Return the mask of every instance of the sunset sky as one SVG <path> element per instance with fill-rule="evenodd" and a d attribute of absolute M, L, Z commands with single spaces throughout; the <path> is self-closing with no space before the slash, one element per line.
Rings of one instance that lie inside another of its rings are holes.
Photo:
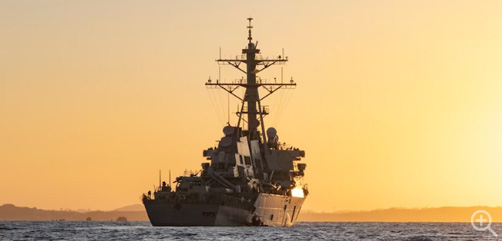
<path fill-rule="evenodd" d="M 474 1 L 398 1 L 382 0 L 330 1 L 68 1 L 64 0 L 36 1 L 2 0 L 0 4 L 0 205 L 5 203 L 47 209 L 93 209 L 108 210 L 140 202 L 140 195 L 158 184 L 158 170 L 162 169 L 165 179 L 170 168 L 174 179 L 186 169 L 198 170 L 203 161 L 202 150 L 215 145 L 227 120 L 227 95 L 221 90 L 205 89 L 207 78 L 218 79 L 217 60 L 220 46 L 223 57 L 235 57 L 247 43 L 247 17 L 253 16 L 253 36 L 264 56 L 280 56 L 283 47 L 290 61 L 284 67 L 284 80 L 293 78 L 299 86 L 294 90 L 285 90 L 266 100 L 272 114 L 265 119 L 265 126 L 275 126 L 282 141 L 306 151 L 306 182 L 311 193 L 302 209 L 317 211 L 366 210 L 395 207 L 417 208 L 447 206 L 502 205 L 502 0 Z M 221 78 L 228 81 L 241 78 L 242 74 L 229 67 L 222 67 Z M 280 79 L 281 68 L 266 69 L 260 76 L 264 79 Z M 238 102 L 231 100 L 231 111 L 235 111 Z M 235 124 L 236 119 L 233 113 L 230 121 Z"/>

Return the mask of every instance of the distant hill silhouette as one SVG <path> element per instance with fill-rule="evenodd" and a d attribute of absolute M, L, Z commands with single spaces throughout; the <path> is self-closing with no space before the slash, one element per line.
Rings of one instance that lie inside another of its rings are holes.
<path fill-rule="evenodd" d="M 303 212 L 298 216 L 298 221 L 334 222 L 471 222 L 471 217 L 474 212 L 478 210 L 485 210 L 489 212 L 494 222 L 502 222 L 502 207 L 473 206 L 475 207 L 449 207 L 429 208 L 415 209 L 395 208 L 367 211 L 353 211 L 329 213 Z"/>
<path fill-rule="evenodd" d="M 104 221 L 117 220 L 118 217 L 124 217 L 130 221 L 149 221 L 145 211 L 115 211 L 117 210 L 109 211 L 91 211 L 87 212 L 67 211 L 47 210 L 43 210 L 35 208 L 21 207 L 17 207 L 12 204 L 5 204 L 0 207 L 0 221 L 48 221 L 55 220 L 78 221 L 85 221 L 88 217 L 93 221 Z"/>
<path fill-rule="evenodd" d="M 471 215 L 477 210 L 485 210 L 489 212 L 493 218 L 493 222 L 502 222 L 502 207 L 496 207 L 476 206 L 474 207 L 449 207 L 429 208 L 415 209 L 395 208 L 367 211 L 353 211 L 329 213 L 322 213 L 305 211 L 300 213 L 298 221 L 315 222 L 470 222 Z M 149 221 L 143 206 L 139 204 L 132 205 L 120 208 L 110 211 L 93 211 L 85 212 L 69 211 L 43 210 L 35 208 L 21 207 L 14 206 L 13 204 L 5 204 L 0 207 L 0 221 L 48 221 L 55 220 L 78 221 L 85 221 L 88 217 L 93 221 L 116 221 L 119 217 L 123 217 L 129 221 Z"/>

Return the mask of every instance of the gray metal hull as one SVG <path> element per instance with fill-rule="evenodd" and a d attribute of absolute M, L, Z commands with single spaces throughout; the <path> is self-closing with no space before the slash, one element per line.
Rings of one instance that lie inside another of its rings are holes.
<path fill-rule="evenodd" d="M 263 225 L 272 226 L 289 226 L 293 225 L 297 218 L 305 198 L 291 197 L 281 195 L 269 194 L 259 194 L 251 209 L 223 202 L 213 203 L 196 203 L 170 202 L 162 200 L 149 200 L 144 202 L 145 207 L 152 226 L 241 226 L 250 225 L 254 219 L 258 218 Z"/>

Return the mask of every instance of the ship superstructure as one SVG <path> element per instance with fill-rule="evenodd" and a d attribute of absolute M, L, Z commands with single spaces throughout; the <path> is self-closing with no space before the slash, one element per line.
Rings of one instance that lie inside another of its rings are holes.
<path fill-rule="evenodd" d="M 279 142 L 279 137 L 275 128 L 271 127 L 265 130 L 264 117 L 270 113 L 268 107 L 261 104 L 262 100 L 282 88 L 292 88 L 296 86 L 293 80 L 286 83 L 268 83 L 256 77 L 258 73 L 276 64 L 282 64 L 288 61 L 288 57 L 280 56 L 273 58 L 262 58 L 256 44 L 252 40 L 252 18 L 248 18 L 248 46 L 242 50 L 242 54 L 234 59 L 216 59 L 219 64 L 230 65 L 246 74 L 247 79 L 229 83 L 207 80 L 206 87 L 219 87 L 241 101 L 240 109 L 237 113 L 238 120 L 235 126 L 229 124 L 223 128 L 223 134 L 217 146 L 203 150 L 203 156 L 209 161 L 202 163 L 202 169 L 199 173 L 177 177 L 173 183 L 175 187 L 163 182 L 153 194 L 143 194 L 143 202 L 152 225 L 157 226 L 224 226 L 257 225 L 290 226 L 294 223 L 308 194 L 306 186 L 301 184 L 306 164 L 300 162 L 305 155 L 304 151 L 297 148 L 287 147 Z M 243 97 L 238 96 L 235 91 L 245 88 L 245 93 Z M 266 89 L 266 94 L 260 98 L 258 88 Z"/>

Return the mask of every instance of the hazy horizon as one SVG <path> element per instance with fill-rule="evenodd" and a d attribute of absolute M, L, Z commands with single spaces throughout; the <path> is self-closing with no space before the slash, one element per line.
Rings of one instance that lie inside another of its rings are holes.
<path fill-rule="evenodd" d="M 382 209 L 366 211 L 347 211 L 325 212 L 318 212 L 306 210 L 302 211 L 298 220 L 300 222 L 423 222 L 429 223 L 442 222 L 460 222 L 469 223 L 471 214 L 478 210 L 483 210 L 487 211 L 493 215 L 493 223 L 502 222 L 502 207 L 472 206 L 474 207 L 441 207 L 417 209 L 399 208 Z M 146 211 L 141 204 L 137 204 L 110 210 L 46 210 L 34 208 L 13 206 L 4 204 L 0 206 L 0 221 L 48 221 L 53 220 L 76 221 L 83 221 L 89 218 L 93 221 L 107 221 L 114 220 L 119 216 L 124 217 L 130 221 L 149 221 Z"/>
<path fill-rule="evenodd" d="M 477 208 L 481 207 L 494 208 L 502 208 L 502 205 L 496 206 L 477 205 L 473 206 L 446 206 L 424 207 L 397 207 L 381 208 L 362 210 L 323 210 L 319 211 L 307 209 L 303 209 L 301 213 L 348 213 L 365 212 L 369 212 L 391 210 L 420 210 L 431 209 L 454 208 Z M 109 209 L 98 209 L 78 208 L 74 209 L 61 207 L 54 209 L 48 209 L 40 208 L 36 206 L 20 206 L 13 203 L 2 203 L 0 206 L 5 205 L 13 205 L 17 207 L 35 208 L 43 210 L 52 211 L 75 211 L 79 212 L 88 211 L 103 211 L 105 212 L 118 210 L 124 208 L 128 208 L 134 206 L 139 208 L 141 205 L 141 210 L 142 212 L 145 206 L 141 203 L 136 203 L 128 205 L 113 208 Z M 138 210 L 130 210 L 133 211 L 140 211 Z"/>
<path fill-rule="evenodd" d="M 221 46 L 223 56 L 231 57 L 239 54 L 247 41 L 246 17 L 253 16 L 253 37 L 265 58 L 280 55 L 283 48 L 290 61 L 284 66 L 284 80 L 293 78 L 298 85 L 297 89 L 281 91 L 264 101 L 271 113 L 263 123 L 277 129 L 280 140 L 306 151 L 305 182 L 311 192 L 301 210 L 323 211 L 384 209 L 394 207 L 414 208 L 452 206 L 502 206 L 502 200 L 502 87 L 502 1 L 369 1 L 259 1 L 254 3 L 230 1 L 206 2 L 155 1 L 143 2 L 111 0 L 98 2 L 57 0 L 53 1 L 4 1 L 0 2 L 0 114 L 0 202 L 43 209 L 82 209 L 109 210 L 139 202 L 142 194 L 158 185 L 158 171 L 162 170 L 164 180 L 171 169 L 173 179 L 186 169 L 198 170 L 203 161 L 202 150 L 215 145 L 227 120 L 227 95 L 219 90 L 205 89 L 207 78 L 218 79 L 217 57 Z M 243 75 L 230 68 L 222 68 L 222 78 L 231 81 Z M 280 67 L 260 72 L 263 79 L 280 78 Z M 229 105 L 233 112 L 238 103 L 232 99 Z"/>
<path fill-rule="evenodd" d="M 479 207 L 498 208 L 502 208 L 502 205 L 496 206 L 477 205 L 475 206 L 447 206 L 425 207 L 397 207 L 381 208 L 362 210 L 324 210 L 318 211 L 307 209 L 302 210 L 302 212 L 309 213 L 331 213 L 364 212 L 368 212 L 386 210 L 398 209 L 415 210 L 430 209 L 453 208 L 468 208 Z M 0 206 L 5 205 L 13 205 L 17 207 L 35 208 L 43 210 L 52 211 L 75 211 L 79 212 L 84 211 L 114 211 L 120 209 L 135 206 L 139 208 L 140 205 L 142 210 L 144 209 L 144 205 L 141 203 L 135 203 L 128 205 L 117 207 L 110 209 L 98 209 L 78 208 L 74 209 L 62 207 L 54 209 L 48 209 L 40 208 L 36 206 L 20 206 L 13 203 L 2 203 Z"/>

